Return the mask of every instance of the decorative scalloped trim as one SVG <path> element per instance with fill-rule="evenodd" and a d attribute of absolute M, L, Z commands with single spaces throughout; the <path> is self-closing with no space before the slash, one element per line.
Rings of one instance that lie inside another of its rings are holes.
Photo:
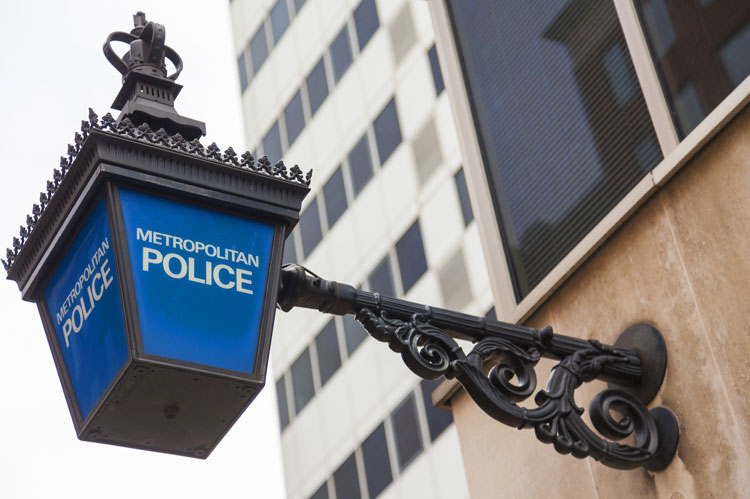
<path fill-rule="evenodd" d="M 230 167 L 242 169 L 308 186 L 312 177 L 312 169 L 305 174 L 297 164 L 288 169 L 282 160 L 272 165 L 265 155 L 256 161 L 248 150 L 239 157 L 231 146 L 222 153 L 216 142 L 205 147 L 196 139 L 188 141 L 178 133 L 170 136 L 163 128 L 153 131 L 146 122 L 136 127 L 129 118 L 125 118 L 118 123 L 109 112 L 100 119 L 90 107 L 88 121 L 82 121 L 80 131 L 74 134 L 74 144 L 68 144 L 67 155 L 60 158 L 60 167 L 53 170 L 53 179 L 47 182 L 46 191 L 40 194 L 39 203 L 34 203 L 31 212 L 26 218 L 26 225 L 20 225 L 19 237 L 13 237 L 12 247 L 7 249 L 5 259 L 0 259 L 5 270 L 9 273 L 17 257 L 74 161 L 80 152 L 86 139 L 93 130 L 145 142 L 167 149 L 218 163 Z"/>

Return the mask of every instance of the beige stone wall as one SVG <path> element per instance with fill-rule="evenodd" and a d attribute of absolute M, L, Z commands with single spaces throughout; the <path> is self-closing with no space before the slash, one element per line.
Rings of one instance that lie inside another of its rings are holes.
<path fill-rule="evenodd" d="M 745 109 L 662 189 L 647 202 L 541 306 L 528 323 L 536 328 L 550 323 L 557 333 L 598 339 L 610 343 L 631 324 L 642 321 L 653 323 L 665 336 L 669 355 L 666 381 L 652 406 L 663 405 L 674 411 L 680 423 L 681 439 L 677 457 L 667 469 L 655 474 L 643 470 L 623 471 L 609 469 L 590 459 L 582 460 L 558 455 L 551 446 L 538 442 L 531 431 L 507 428 L 484 415 L 462 390 L 451 401 L 460 439 L 472 499 L 564 497 L 587 498 L 750 498 L 750 109 Z M 586 408 L 596 386 L 583 389 L 578 403 Z M 546 373 L 540 372 L 540 386 L 546 381 Z M 555 363 L 545 360 L 546 369 Z"/>

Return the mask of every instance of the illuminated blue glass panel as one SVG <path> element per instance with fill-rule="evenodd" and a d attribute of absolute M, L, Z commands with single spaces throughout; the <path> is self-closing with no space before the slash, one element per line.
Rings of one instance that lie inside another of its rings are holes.
<path fill-rule="evenodd" d="M 247 373 L 253 372 L 274 229 L 271 225 L 143 193 L 122 189 L 120 193 L 134 284 L 144 351 L 148 354 Z"/>
<path fill-rule="evenodd" d="M 44 295 L 56 336 L 72 385 L 82 417 L 84 421 L 128 357 L 123 317 L 110 228 L 104 199 L 101 199 L 58 266 L 45 290 Z"/>

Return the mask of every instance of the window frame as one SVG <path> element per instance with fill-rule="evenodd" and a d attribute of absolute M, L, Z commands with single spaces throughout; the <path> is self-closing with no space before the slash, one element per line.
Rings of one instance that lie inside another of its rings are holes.
<path fill-rule="evenodd" d="M 527 318 L 623 223 L 661 186 L 685 164 L 742 109 L 750 102 L 750 76 L 737 87 L 691 132 L 682 141 L 678 140 L 677 129 L 670 115 L 668 104 L 646 41 L 646 37 L 633 0 L 612 0 L 623 32 L 630 56 L 664 159 L 642 178 L 521 301 L 516 299 L 510 270 L 488 180 L 485 174 L 483 157 L 453 29 L 452 22 L 446 0 L 428 0 L 435 32 L 435 40 L 446 93 L 448 93 L 464 163 L 464 174 L 488 270 L 498 318 L 510 322 L 521 322 Z"/>

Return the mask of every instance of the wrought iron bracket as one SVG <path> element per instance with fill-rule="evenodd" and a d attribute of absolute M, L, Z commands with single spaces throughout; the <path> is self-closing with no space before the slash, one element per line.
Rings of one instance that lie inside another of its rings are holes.
<path fill-rule="evenodd" d="M 338 315 L 353 314 L 370 335 L 401 355 L 406 366 L 417 375 L 425 379 L 455 378 L 484 412 L 500 422 L 520 429 L 533 428 L 539 441 L 552 444 L 557 452 L 580 458 L 589 456 L 612 468 L 629 469 L 641 467 L 655 472 L 666 468 L 675 456 L 679 439 L 679 427 L 674 414 L 666 408 L 645 408 L 661 387 L 666 369 L 666 347 L 660 332 L 651 325 L 640 323 L 628 328 L 612 347 L 593 339 L 587 340 L 554 334 L 550 326 L 540 330 L 414 303 L 357 289 L 346 284 L 324 280 L 301 266 L 291 264 L 283 266 L 278 304 L 281 310 L 288 311 L 295 307 L 309 308 Z M 595 433 L 582 418 L 584 411 L 574 400 L 575 389 L 595 379 L 608 381 L 611 385 L 592 399 L 589 406 L 589 416 Z M 546 388 L 537 392 L 535 366 L 542 357 L 559 359 L 549 378 Z M 470 340 L 475 345 L 469 353 L 465 353 L 454 339 Z M 535 394 L 535 409 L 517 405 Z M 617 442 L 632 436 L 629 445 Z"/>

